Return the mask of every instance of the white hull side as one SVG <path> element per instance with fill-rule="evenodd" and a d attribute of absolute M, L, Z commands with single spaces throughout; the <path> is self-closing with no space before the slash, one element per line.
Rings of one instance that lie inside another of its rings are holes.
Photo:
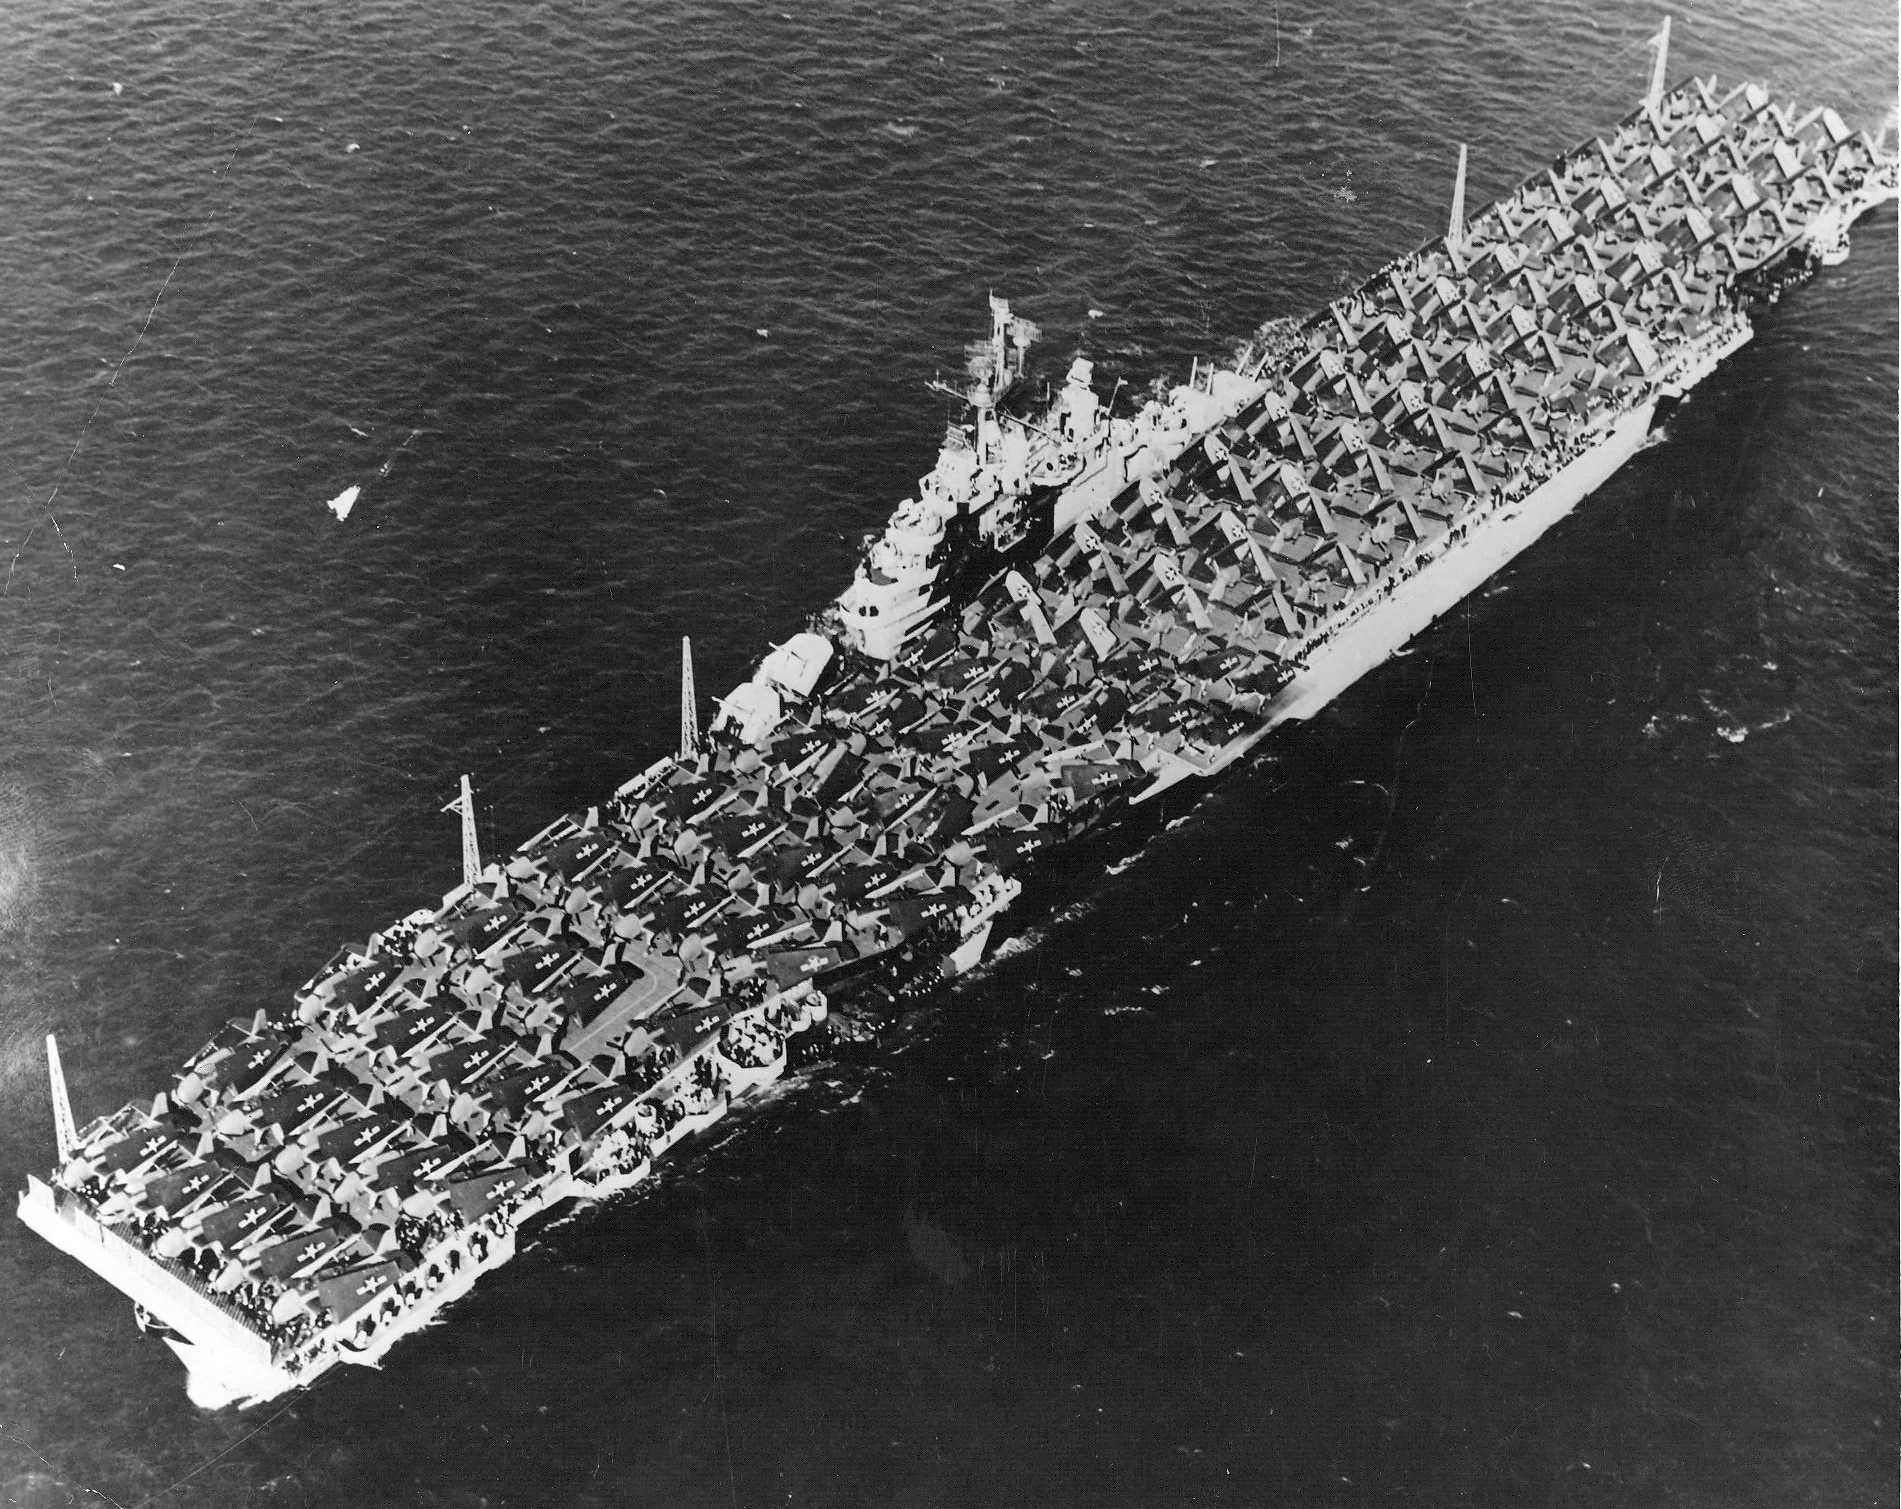
<path fill-rule="evenodd" d="M 572 1180 L 562 1191 L 563 1197 L 571 1197 L 581 1204 L 597 1202 L 635 1187 L 652 1175 L 652 1160 L 645 1160 L 626 1171 L 609 1175 L 594 1183 Z"/>
<path fill-rule="evenodd" d="M 220 1349 L 168 1336 L 164 1340 L 186 1367 L 186 1394 L 191 1403 L 202 1410 L 217 1410 L 234 1404 L 245 1407 L 279 1396 L 307 1382 L 275 1368 L 260 1373 L 234 1364 L 234 1359 Z"/>
<path fill-rule="evenodd" d="M 291 1374 L 273 1364 L 269 1345 L 189 1285 L 163 1269 L 80 1213 L 57 1209 L 51 1188 L 35 1178 L 18 1200 L 18 1215 L 23 1223 L 54 1246 L 72 1256 L 160 1320 L 181 1338 L 170 1343 L 191 1369 L 187 1389 L 194 1403 L 206 1408 L 269 1397 L 297 1385 Z"/>
<path fill-rule="evenodd" d="M 35 1178 L 19 1199 L 18 1216 L 32 1230 L 97 1273 L 176 1333 L 164 1339 L 187 1368 L 187 1394 L 194 1404 L 205 1409 L 253 1405 L 303 1386 L 338 1362 L 375 1367 L 399 1340 L 429 1326 L 444 1308 L 470 1291 L 482 1274 L 506 1264 L 516 1253 L 514 1229 L 486 1235 L 489 1249 L 482 1259 L 466 1251 L 459 1271 L 399 1315 L 385 1320 L 361 1349 L 345 1344 L 320 1354 L 313 1366 L 295 1373 L 273 1362 L 270 1345 L 191 1287 L 79 1213 L 58 1210 L 51 1189 Z"/>
<path fill-rule="evenodd" d="M 1264 710 L 1268 729 L 1290 719 L 1309 719 L 1524 551 L 1621 467 L 1644 444 L 1655 408 L 1654 400 L 1622 416 L 1596 446 L 1580 455 L 1519 502 L 1479 523 L 1472 532 L 1395 589 L 1391 596 L 1374 602 L 1310 653 L 1304 666 Z"/>
<path fill-rule="evenodd" d="M 944 976 L 948 978 L 965 973 L 974 968 L 981 958 L 994 925 L 994 919 L 989 919 L 961 942 L 957 949 L 947 956 L 943 969 Z"/>
<path fill-rule="evenodd" d="M 516 1231 L 510 1227 L 498 1233 L 485 1233 L 490 1248 L 481 1260 L 465 1249 L 461 1269 L 422 1299 L 382 1322 L 365 1345 L 340 1344 L 322 1353 L 306 1371 L 294 1375 L 278 1366 L 261 1373 L 233 1365 L 234 1360 L 226 1349 L 170 1338 L 166 1341 L 187 1368 L 187 1396 L 201 1408 L 213 1409 L 235 1404 L 244 1409 L 308 1384 L 337 1364 L 376 1367 L 398 1342 L 434 1324 L 443 1310 L 470 1292 L 482 1275 L 503 1266 L 516 1256 Z"/>

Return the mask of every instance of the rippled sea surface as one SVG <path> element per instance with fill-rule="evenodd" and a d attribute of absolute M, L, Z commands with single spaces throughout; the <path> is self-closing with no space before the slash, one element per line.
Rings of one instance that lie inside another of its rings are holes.
<path fill-rule="evenodd" d="M 24 1505 L 1838 1505 L 1891 1502 L 1896 1475 L 1896 238 L 1891 209 L 1861 227 L 1853 259 L 1790 294 L 1650 449 L 1464 610 L 1127 855 L 1070 864 L 1032 930 L 865 1065 L 815 1072 L 650 1194 L 558 1228 L 379 1372 L 342 1368 L 309 1393 L 244 1414 L 195 1412 L 169 1350 L 136 1334 L 127 1303 L 9 1219 L 0 1220 L 0 1502 Z M 693 635 L 702 689 L 723 690 L 845 580 L 858 542 L 930 464 L 947 410 L 924 386 L 982 332 L 992 289 L 1041 326 L 1046 369 L 1088 353 L 1105 385 L 1183 371 L 1275 315 L 1304 314 L 1439 228 L 1458 141 L 1470 142 L 1477 203 L 1626 112 L 1644 86 L 1655 14 L 1632 4 L 802 4 L 39 4 L 0 12 L 0 1187 L 52 1161 L 40 1038 L 57 1030 L 82 1120 L 152 1091 L 226 1018 L 283 996 L 334 950 L 456 882 L 455 777 L 474 775 L 492 847 L 606 792 L 672 740 L 678 636 Z M 1871 0 L 1747 1 L 1677 16 L 1673 72 L 1750 76 L 1872 128 L 1893 110 L 1894 14 Z M 343 524 L 323 504 L 353 483 L 363 494 Z"/>

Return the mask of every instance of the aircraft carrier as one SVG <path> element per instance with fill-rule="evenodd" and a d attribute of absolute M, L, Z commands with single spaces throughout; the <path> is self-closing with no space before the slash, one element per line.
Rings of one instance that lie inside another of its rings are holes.
<path fill-rule="evenodd" d="M 720 701 L 703 734 L 686 654 L 680 745 L 595 806 L 560 819 L 494 864 L 478 856 L 465 777 L 463 884 L 332 959 L 285 1003 L 231 1019 L 155 1096 L 76 1127 L 50 1039 L 58 1164 L 19 1197 L 21 1219 L 123 1291 L 186 1363 L 191 1398 L 207 1406 L 259 1401 L 305 1385 L 341 1361 L 371 1365 L 514 1253 L 523 1224 L 562 1202 L 596 1200 L 640 1183 L 674 1147 L 785 1070 L 789 1042 L 856 1002 L 889 1003 L 973 965 L 1040 854 L 1172 786 L 1217 775 L 1282 722 L 1310 717 L 1560 520 L 1646 442 L 1661 414 L 1751 336 L 1751 317 L 1809 267 L 1841 260 L 1854 219 L 1895 192 L 1894 161 L 1830 110 L 1785 107 L 1755 85 L 1663 84 L 1667 25 L 1649 90 L 1634 113 L 1467 218 L 1462 150 L 1447 233 L 1390 263 L 1298 328 L 1282 328 L 1125 415 L 1111 412 L 1079 358 L 1052 395 L 1034 393 L 1029 326 L 993 297 L 991 338 L 972 356 L 965 417 L 831 604 Z"/>

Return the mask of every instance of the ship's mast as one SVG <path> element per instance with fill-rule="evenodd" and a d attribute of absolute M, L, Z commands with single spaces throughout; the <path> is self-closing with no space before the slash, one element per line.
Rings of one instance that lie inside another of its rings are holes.
<path fill-rule="evenodd" d="M 1455 259 L 1459 259 L 1464 229 L 1464 210 L 1468 157 L 1468 147 L 1462 143 L 1459 148 L 1459 158 L 1445 241 L 1448 250 Z"/>
<path fill-rule="evenodd" d="M 679 756 L 682 761 L 692 758 L 699 750 L 700 738 L 690 638 L 682 636 L 682 665 Z"/>
<path fill-rule="evenodd" d="M 1645 103 L 1647 109 L 1654 111 L 1659 107 L 1665 91 L 1669 44 L 1671 33 L 1671 18 L 1666 14 L 1658 34 L 1647 42 L 1657 50 Z"/>
<path fill-rule="evenodd" d="M 476 828 L 475 809 L 470 777 L 464 773 L 460 778 L 460 795 L 441 810 L 459 812 L 461 826 L 463 884 L 472 886 L 480 876 L 481 866 Z"/>
<path fill-rule="evenodd" d="M 45 1039 L 58 1154 L 62 1166 L 77 1152 L 78 1140 L 67 1087 L 54 1035 L 50 1034 Z"/>
<path fill-rule="evenodd" d="M 976 410 L 976 453 L 981 464 L 993 460 L 994 408 L 1011 381 L 1008 359 L 1008 335 L 1010 323 L 1010 307 L 1008 301 L 993 294 L 989 295 L 992 324 L 988 367 L 972 391 L 971 400 Z"/>
<path fill-rule="evenodd" d="M 1010 318 L 1010 306 L 1008 301 L 991 294 L 989 300 L 993 321 L 993 329 L 991 341 L 991 383 L 993 394 L 1005 384 L 1009 375 L 1007 351 L 1007 336 Z"/>

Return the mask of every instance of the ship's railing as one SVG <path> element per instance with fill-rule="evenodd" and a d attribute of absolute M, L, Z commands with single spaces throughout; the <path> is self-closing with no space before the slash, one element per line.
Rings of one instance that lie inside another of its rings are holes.
<path fill-rule="evenodd" d="M 56 1208 L 60 1215 L 100 1238 L 103 1243 L 114 1244 L 135 1259 L 151 1265 L 188 1288 L 227 1317 L 268 1345 L 270 1340 L 260 1332 L 254 1320 L 226 1298 L 214 1290 L 197 1274 L 182 1264 L 149 1251 L 98 1220 L 80 1198 L 65 1190 L 56 1190 L 55 1195 Z"/>

